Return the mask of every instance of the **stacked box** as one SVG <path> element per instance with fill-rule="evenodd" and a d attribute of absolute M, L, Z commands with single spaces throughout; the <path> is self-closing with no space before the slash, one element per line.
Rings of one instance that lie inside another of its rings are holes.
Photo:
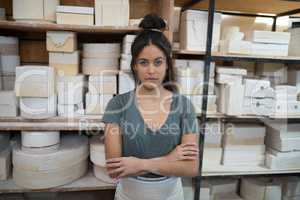
<path fill-rule="evenodd" d="M 293 28 L 289 30 L 289 31 L 291 35 L 290 43 L 289 48 L 289 56 L 300 56 L 300 52 L 299 45 L 298 45 L 300 41 L 300 28 Z"/>
<path fill-rule="evenodd" d="M 33 21 L 46 21 L 55 22 L 56 20 L 56 6 L 58 6 L 60 2 L 59 0 L 13 0 L 13 18 L 16 20 L 20 20 L 22 21 L 26 20 Z"/>
<path fill-rule="evenodd" d="M 125 72 L 121 71 L 119 72 L 118 81 L 118 94 L 123 94 L 129 92 L 129 91 L 134 90 L 135 86 L 135 82 L 133 74 L 129 72 Z"/>
<path fill-rule="evenodd" d="M 57 24 L 63 24 L 82 25 L 88 25 L 93 26 L 94 24 L 94 8 L 92 7 L 86 7 L 68 6 L 57 6 L 56 11 L 56 20 Z"/>
<path fill-rule="evenodd" d="M 95 0 L 95 24 L 98 26 L 128 26 L 129 22 L 129 0 L 116 0 L 112 1 L 106 0 Z"/>
<path fill-rule="evenodd" d="M 13 91 L 0 91 L 0 117 L 16 117 L 18 114 L 18 101 L 15 95 L 15 92 Z"/>
<path fill-rule="evenodd" d="M 300 165 L 300 134 L 299 130 L 300 126 L 299 124 L 277 123 L 269 123 L 268 126 L 267 133 L 266 144 L 268 148 L 266 163 L 267 167 L 274 169 L 291 169 L 298 168 Z"/>
<path fill-rule="evenodd" d="M 182 13 L 181 17 L 180 28 L 180 49 L 184 50 L 199 51 L 206 51 L 207 30 L 208 20 L 208 11 L 192 10 L 187 10 Z M 212 51 L 217 51 L 219 46 L 220 33 L 221 25 L 221 14 L 217 12 L 214 16 L 212 47 Z"/>
<path fill-rule="evenodd" d="M 132 61 L 131 48 L 133 42 L 134 42 L 136 35 L 127 35 L 123 38 L 122 51 L 122 52 L 120 64 L 120 70 L 125 71 L 131 71 L 131 59 Z"/>
<path fill-rule="evenodd" d="M 264 164 L 265 158 L 265 143 L 264 145 L 266 130 L 264 126 L 253 124 L 225 124 L 225 131 L 223 139 L 223 156 L 222 161 L 223 165 L 236 166 L 250 165 L 251 166 L 259 166 Z"/>
<path fill-rule="evenodd" d="M 256 75 L 260 76 L 263 79 L 269 80 L 270 81 L 272 86 L 274 86 L 287 83 L 287 66 L 283 64 L 277 63 L 258 63 L 256 69 Z"/>

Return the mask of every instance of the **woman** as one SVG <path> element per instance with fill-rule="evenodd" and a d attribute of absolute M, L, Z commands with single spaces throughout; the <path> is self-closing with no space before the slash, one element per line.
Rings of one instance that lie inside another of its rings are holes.
<path fill-rule="evenodd" d="M 198 124 L 193 106 L 187 98 L 177 93 L 174 84 L 172 61 L 170 56 L 172 52 L 170 43 L 161 31 L 167 26 L 164 21 L 156 15 L 147 15 L 140 24 L 141 32 L 134 41 L 131 48 L 132 56 L 131 68 L 136 81 L 136 87 L 133 91 L 114 97 L 108 104 L 105 113 L 103 117 L 103 121 L 106 125 L 105 129 L 106 165 L 108 173 L 111 177 L 119 180 L 117 187 L 115 198 L 117 200 L 184 200 L 181 181 L 180 177 L 193 177 L 197 175 L 198 171 L 198 149 L 197 142 Z"/>

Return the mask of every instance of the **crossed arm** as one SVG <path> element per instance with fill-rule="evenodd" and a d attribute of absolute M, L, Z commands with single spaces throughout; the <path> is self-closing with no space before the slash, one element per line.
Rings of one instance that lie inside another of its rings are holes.
<path fill-rule="evenodd" d="M 160 157 L 149 159 L 142 159 L 134 157 L 122 157 L 122 143 L 121 130 L 117 124 L 106 124 L 105 131 L 106 164 L 107 170 L 111 178 L 121 178 L 123 177 L 140 175 L 149 172 L 166 176 L 194 177 L 198 175 L 198 155 L 197 134 L 185 134 L 182 138 L 181 144 L 177 146 L 174 150 L 167 155 Z"/>

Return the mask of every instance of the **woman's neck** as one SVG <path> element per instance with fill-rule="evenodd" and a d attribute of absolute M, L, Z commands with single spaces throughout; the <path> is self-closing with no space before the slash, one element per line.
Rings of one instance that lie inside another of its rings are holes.
<path fill-rule="evenodd" d="M 144 87 L 139 85 L 140 86 L 137 86 L 136 90 L 136 94 L 138 97 L 145 96 L 155 99 L 160 99 L 164 96 L 166 95 L 167 91 L 163 86 L 160 86 L 156 88 L 150 89 L 148 89 Z"/>

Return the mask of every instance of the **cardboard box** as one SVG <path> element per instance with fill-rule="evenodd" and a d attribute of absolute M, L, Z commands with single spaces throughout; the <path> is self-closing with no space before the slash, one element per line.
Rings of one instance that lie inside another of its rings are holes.
<path fill-rule="evenodd" d="M 129 22 L 129 0 L 116 0 L 112 1 L 104 0 L 95 0 L 95 15 L 96 25 L 99 26 L 128 26 Z"/>
<path fill-rule="evenodd" d="M 76 33 L 72 32 L 62 31 L 47 31 L 47 50 L 51 52 L 74 52 L 76 49 L 77 51 L 77 37 Z"/>
<path fill-rule="evenodd" d="M 0 117 L 16 117 L 18 114 L 18 101 L 15 95 L 15 92 L 13 91 L 0 91 Z"/>
<path fill-rule="evenodd" d="M 115 74 L 110 76 L 89 76 L 89 81 L 88 85 L 89 91 L 91 94 L 116 94 L 117 92 L 117 82 Z"/>
<path fill-rule="evenodd" d="M 88 25 L 93 26 L 94 24 L 94 8 L 90 7 L 86 7 L 68 6 L 57 6 L 56 12 L 56 18 L 57 24 L 63 24 L 82 25 Z"/>
<path fill-rule="evenodd" d="M 206 51 L 207 28 L 208 18 L 208 12 L 206 11 L 192 10 L 188 10 L 184 12 L 183 12 L 181 17 L 180 30 L 180 48 L 185 50 L 198 51 Z M 221 15 L 220 13 L 216 13 L 214 17 L 214 23 L 212 43 L 212 51 L 217 51 L 218 49 L 220 36 L 221 24 Z"/>
<path fill-rule="evenodd" d="M 78 75 L 79 71 L 80 57 L 80 53 L 79 51 L 75 51 L 72 53 L 68 53 L 54 52 L 50 52 L 49 55 L 49 66 L 54 68 L 57 74 L 61 75 L 70 76 Z"/>
<path fill-rule="evenodd" d="M 56 6 L 58 6 L 60 2 L 59 0 L 13 0 L 13 18 L 16 20 L 35 20 L 48 21 L 55 22 L 55 16 Z"/>
<path fill-rule="evenodd" d="M 260 97 L 262 96 L 257 96 L 257 92 L 258 94 L 261 90 L 270 88 L 270 81 L 265 80 L 249 79 L 244 79 L 245 91 L 244 97 Z"/>
<path fill-rule="evenodd" d="M 27 40 L 21 40 L 20 43 L 20 56 L 22 63 L 41 63 L 48 64 L 49 59 L 49 55 L 46 47 L 46 43 L 45 41 L 37 40 L 29 40 L 25 39 Z M 38 52 L 37 50 L 38 48 Z"/>
<path fill-rule="evenodd" d="M 252 53 L 252 43 L 248 41 L 238 40 L 221 40 L 220 43 L 220 52 L 227 54 L 231 54 L 246 55 L 251 55 Z"/>
<path fill-rule="evenodd" d="M 204 61 L 194 60 L 176 59 L 173 62 L 174 67 L 174 71 L 176 75 L 176 76 L 185 77 L 199 77 L 203 76 L 205 68 L 205 65 Z M 215 64 L 213 61 L 210 66 L 210 78 L 213 78 L 215 75 Z"/>
<path fill-rule="evenodd" d="M 203 78 L 205 77 L 198 78 L 200 77 L 177 77 L 177 79 L 176 81 L 178 85 L 180 93 L 182 94 L 189 95 L 202 95 L 203 93 L 203 85 L 204 87 Z M 210 79 L 209 82 L 209 89 L 208 94 L 210 95 L 214 94 L 214 79 Z"/>
<path fill-rule="evenodd" d="M 52 96 L 56 93 L 55 82 L 55 74 L 54 69 L 47 66 L 26 66 L 16 67 L 16 79 L 15 88 L 16 96 L 19 97 L 47 97 Z"/>
<path fill-rule="evenodd" d="M 55 94 L 54 96 L 43 98 L 25 97 L 21 97 L 20 99 L 20 103 L 21 117 L 29 119 L 43 119 L 50 118 L 56 116 L 57 112 L 57 97 Z"/>
<path fill-rule="evenodd" d="M 113 95 L 105 95 L 95 94 L 87 93 L 86 96 L 86 110 L 85 114 L 88 115 L 97 115 L 104 114 L 105 110 L 106 107 L 108 103 L 113 97 Z"/>
<path fill-rule="evenodd" d="M 291 32 L 291 37 L 289 47 L 289 56 L 300 56 L 300 48 L 298 44 L 299 44 L 300 40 L 300 28 L 291 28 L 293 29 L 289 29 L 290 34 Z"/>

